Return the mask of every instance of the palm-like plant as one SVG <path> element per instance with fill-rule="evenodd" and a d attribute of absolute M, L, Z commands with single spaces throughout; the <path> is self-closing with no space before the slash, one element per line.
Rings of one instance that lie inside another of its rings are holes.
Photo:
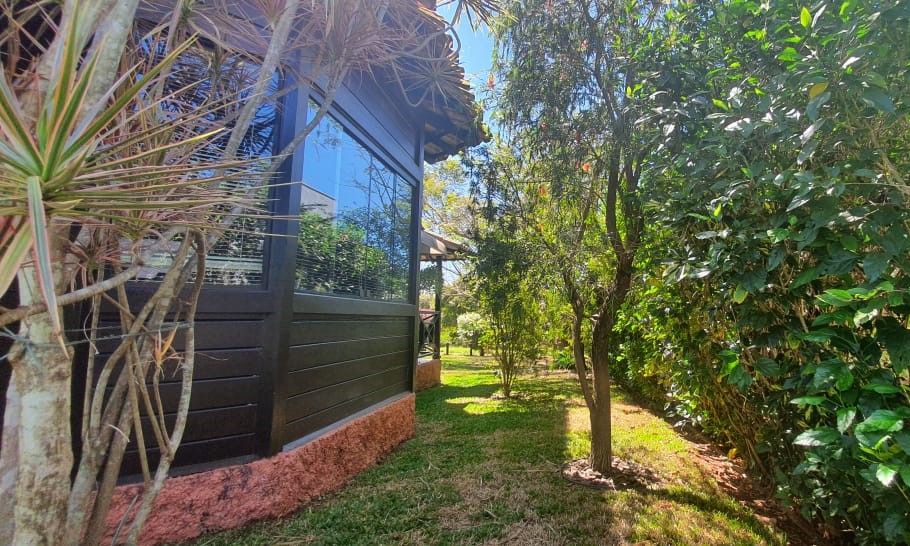
<path fill-rule="evenodd" d="M 316 116 L 279 155 L 293 151 L 327 112 L 336 91 L 349 74 L 401 62 L 412 74 L 438 54 L 441 36 L 449 27 L 431 22 L 412 0 L 332 0 L 260 0 L 239 3 L 180 0 L 163 8 L 150 0 L 140 2 L 147 13 L 161 15 L 140 41 L 132 39 L 139 0 L 57 1 L 4 0 L 0 5 L 0 55 L 4 62 L 0 95 L 0 295 L 16 284 L 19 307 L 0 310 L 0 329 L 19 324 L 9 357 L 14 377 L 7 396 L 0 468 L 0 495 L 15 500 L 0 507 L 0 543 L 97 543 L 103 538 L 107 510 L 130 433 L 144 446 L 141 412 L 150 417 L 153 438 L 162 456 L 154 473 L 139 449 L 147 488 L 125 533 L 127 542 L 134 543 L 178 448 L 188 410 L 193 366 L 193 319 L 201 282 L 193 283 L 189 296 L 179 298 L 189 280 L 203 278 L 205 254 L 225 232 L 237 229 L 237 217 L 249 216 L 264 183 L 282 162 L 243 157 L 259 107 L 281 96 L 269 91 L 278 70 L 304 83 L 321 82 L 323 100 Z M 70 428 L 73 343 L 64 329 L 63 307 L 88 299 L 89 314 L 75 342 L 88 340 L 86 397 L 82 405 L 81 458 L 74 466 Z M 154 255 L 171 254 L 171 266 L 151 297 L 139 305 L 129 301 L 125 286 Z M 170 429 L 164 424 L 162 404 L 155 391 L 162 367 L 177 358 L 183 383 L 176 423 Z M 119 313 L 121 338 L 110 356 L 96 363 L 101 304 L 106 301 Z M 179 58 L 192 50 L 210 74 L 181 77 Z M 304 70 L 284 63 L 296 53 L 307 60 Z M 433 92 L 454 89 L 449 70 Z M 185 351 L 179 355 L 172 349 L 177 335 L 184 336 Z M 225 12 L 226 8 L 248 10 L 247 19 Z M 464 1 L 487 9 L 491 0 Z M 192 39 L 201 33 L 206 45 Z"/>
<path fill-rule="evenodd" d="M 163 324 L 176 295 L 191 276 L 187 259 L 192 247 L 204 249 L 204 232 L 218 222 L 207 211 L 226 203 L 248 209 L 251 201 L 229 190 L 225 180 L 247 174 L 242 163 L 207 152 L 222 128 L 206 114 L 230 107 L 230 100 L 206 104 L 192 114 L 170 113 L 161 105 L 178 100 L 186 87 L 165 95 L 161 79 L 173 62 L 192 42 L 177 45 L 158 63 L 141 62 L 122 72 L 105 93 L 94 100 L 90 93 L 101 74 L 99 48 L 84 55 L 80 34 L 88 23 L 75 11 L 55 50 L 55 70 L 37 92 L 31 84 L 39 68 L 35 61 L 22 71 L 18 63 L 8 63 L 0 83 L 0 221 L 0 292 L 6 292 L 17 277 L 20 307 L 0 312 L 0 325 L 21 324 L 10 357 L 14 381 L 6 413 L 18 412 L 18 427 L 4 438 L 2 469 L 17 468 L 19 483 L 49 483 L 40 496 L 16 489 L 13 543 L 45 537 L 55 542 L 78 542 L 92 507 L 92 486 L 114 439 L 111 426 L 126 432 L 138 423 L 140 405 L 150 414 L 161 414 L 144 382 L 152 364 L 161 363 L 175 331 Z M 130 334 L 96 374 L 90 358 L 82 442 L 97 449 L 85 449 L 74 486 L 69 488 L 72 457 L 68 432 L 70 407 L 71 347 L 62 328 L 62 306 L 92 298 L 93 322 L 97 324 L 101 300 L 117 290 L 123 331 Z M 137 315 L 130 314 L 122 284 L 135 276 L 151 254 L 176 250 L 174 265 L 149 303 Z M 182 418 L 170 433 L 162 426 L 153 426 L 161 451 L 172 455 L 181 437 Z M 188 350 L 182 362 L 187 395 L 180 412 L 186 417 L 193 354 Z M 110 397 L 104 395 L 118 364 L 126 363 Z M 65 531 L 57 522 L 70 520 Z M 193 304 L 185 318 L 192 321 Z M 185 334 L 191 347 L 192 329 Z M 30 517 L 34 525 L 19 525 Z M 164 474 L 170 461 L 163 457 Z"/>

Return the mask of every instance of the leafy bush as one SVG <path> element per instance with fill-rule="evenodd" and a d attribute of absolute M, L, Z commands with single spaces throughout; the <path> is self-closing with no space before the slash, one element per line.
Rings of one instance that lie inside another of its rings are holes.
<path fill-rule="evenodd" d="M 481 314 L 474 312 L 470 312 L 457 316 L 457 328 L 452 336 L 453 340 L 475 350 L 481 347 L 482 340 L 489 331 L 489 325 L 487 321 Z"/>
<path fill-rule="evenodd" d="M 565 370 L 574 371 L 575 369 L 574 359 L 570 350 L 561 350 L 554 353 L 553 358 L 549 366 L 549 370 Z"/>
<path fill-rule="evenodd" d="M 674 59 L 669 78 L 679 99 L 666 109 L 679 114 L 678 123 L 665 127 L 667 193 L 654 193 L 654 210 L 665 214 L 665 223 L 654 223 L 653 241 L 676 235 L 677 243 L 661 246 L 671 255 L 665 277 L 676 284 L 660 296 L 671 312 L 655 312 L 653 300 L 640 300 L 626 311 L 625 360 L 616 372 L 641 387 L 652 373 L 668 388 L 677 411 L 738 448 L 756 469 L 778 480 L 780 497 L 835 530 L 847 529 L 861 544 L 910 543 L 910 328 L 910 198 L 908 141 L 910 137 L 910 45 L 904 36 L 910 17 L 909 3 L 818 2 L 810 8 L 786 1 L 762 4 L 738 0 L 720 6 L 694 6 L 668 16 L 675 22 L 657 48 Z"/>

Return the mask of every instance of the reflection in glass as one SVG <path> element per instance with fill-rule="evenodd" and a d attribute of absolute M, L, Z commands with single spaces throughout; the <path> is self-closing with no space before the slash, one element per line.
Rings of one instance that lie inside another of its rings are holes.
<path fill-rule="evenodd" d="M 406 300 L 408 296 L 408 279 L 410 268 L 410 210 L 413 194 L 411 186 L 344 130 L 337 120 L 326 115 L 305 143 L 304 170 L 296 268 L 296 290 L 350 295 L 379 300 Z M 317 107 L 311 103 L 311 116 Z"/>
<path fill-rule="evenodd" d="M 237 112 L 252 96 L 253 85 L 261 68 L 247 59 L 234 56 L 225 56 L 224 52 L 199 48 L 186 51 L 177 58 L 165 83 L 166 99 L 159 103 L 162 114 L 175 116 L 193 112 L 204 105 L 223 104 L 221 108 L 211 108 L 196 130 L 199 134 L 211 130 L 210 123 L 224 123 L 226 130 L 195 153 L 197 161 L 209 161 L 221 159 L 229 139 Z M 262 283 L 264 246 L 266 223 L 264 219 L 242 215 L 232 223 L 206 257 L 205 283 L 221 285 L 258 285 Z M 266 172 L 271 164 L 271 157 L 275 152 L 276 104 L 268 99 L 278 90 L 279 78 L 276 72 L 266 91 L 267 97 L 257 109 L 250 127 L 244 135 L 236 158 L 254 161 L 245 172 Z M 172 263 L 173 250 L 152 256 L 140 273 L 139 280 L 154 280 L 162 278 Z M 158 62 L 169 53 L 164 39 L 143 38 L 138 45 L 141 52 Z M 252 176 L 248 179 L 238 178 L 223 182 L 221 186 L 245 195 L 261 182 Z M 217 221 L 231 210 L 230 204 L 215 209 L 212 220 Z M 260 202 L 266 202 L 267 188 L 253 190 Z"/>

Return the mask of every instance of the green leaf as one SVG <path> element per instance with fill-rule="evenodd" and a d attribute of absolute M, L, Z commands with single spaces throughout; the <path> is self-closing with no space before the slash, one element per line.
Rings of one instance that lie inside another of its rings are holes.
<path fill-rule="evenodd" d="M 903 513 L 898 511 L 889 513 L 882 524 L 882 528 L 886 539 L 896 544 L 902 537 L 906 540 L 906 519 Z"/>
<path fill-rule="evenodd" d="M 787 208 L 787 212 L 790 212 L 798 208 L 803 206 L 811 200 L 811 196 L 804 194 L 795 196 L 790 203 Z"/>
<path fill-rule="evenodd" d="M 883 91 L 879 89 L 872 89 L 863 93 L 861 98 L 865 104 L 878 110 L 884 112 L 891 114 L 895 114 L 895 107 L 890 97 Z"/>
<path fill-rule="evenodd" d="M 840 242 L 843 247 L 848 250 L 852 252 L 856 252 L 859 248 L 860 244 L 859 240 L 855 237 L 851 235 L 845 235 L 840 238 Z"/>
<path fill-rule="evenodd" d="M 797 157 L 797 164 L 801 165 L 810 159 L 814 154 L 818 146 L 818 140 L 813 140 L 804 146 L 800 151 Z"/>
<path fill-rule="evenodd" d="M 830 289 L 825 292 L 817 296 L 816 300 L 821 303 L 838 307 L 843 307 L 852 303 L 854 297 L 848 291 L 839 289 Z"/>
<path fill-rule="evenodd" d="M 817 343 L 825 343 L 836 335 L 834 331 L 829 329 L 821 329 L 802 334 L 798 337 L 806 341 Z"/>
<path fill-rule="evenodd" d="M 900 475 L 902 480 L 906 486 L 910 487 L 910 465 L 904 465 L 900 471 Z"/>
<path fill-rule="evenodd" d="M 729 109 L 728 105 L 723 101 L 719 99 L 714 98 L 713 100 L 712 98 L 712 103 L 719 108 L 725 111 L 728 111 Z"/>
<path fill-rule="evenodd" d="M 853 386 L 855 379 L 853 375 L 848 368 L 845 367 L 841 374 L 837 378 L 835 384 L 835 388 L 839 391 L 845 391 L 849 389 Z"/>
<path fill-rule="evenodd" d="M 855 254 L 845 250 L 838 250 L 831 253 L 829 257 L 823 264 L 823 273 L 831 275 L 839 275 L 852 272 L 854 270 L 859 259 Z"/>
<path fill-rule="evenodd" d="M 738 304 L 742 304 L 746 299 L 748 295 L 748 291 L 744 289 L 742 285 L 737 285 L 733 295 L 733 301 Z"/>
<path fill-rule="evenodd" d="M 895 432 L 901 430 L 903 426 L 903 420 L 895 411 L 880 409 L 873 412 L 863 421 L 857 425 L 857 430 L 861 430 L 865 432 L 872 431 L 876 431 Z"/>
<path fill-rule="evenodd" d="M 742 391 L 746 391 L 753 381 L 752 376 L 747 372 L 742 364 L 737 362 L 731 369 L 727 378 L 728 383 L 736 386 Z"/>
<path fill-rule="evenodd" d="M 792 47 L 787 46 L 777 57 L 778 60 L 786 62 L 795 62 L 800 58 L 796 50 Z"/>
<path fill-rule="evenodd" d="M 780 375 L 781 371 L 779 364 L 774 360 L 767 358 L 759 358 L 755 365 L 755 369 L 761 374 L 767 377 L 776 377 Z"/>
<path fill-rule="evenodd" d="M 869 282 L 873 282 L 879 278 L 880 278 L 887 268 L 889 264 L 890 259 L 888 255 L 882 252 L 873 252 L 865 256 L 862 263 L 862 266 Z"/>
<path fill-rule="evenodd" d="M 819 109 L 830 99 L 831 95 L 830 91 L 826 91 L 810 99 L 807 108 L 806 114 L 809 119 L 814 122 L 819 118 Z"/>
<path fill-rule="evenodd" d="M 807 29 L 811 26 L 812 18 L 811 14 L 807 8 L 803 7 L 800 14 L 800 23 L 803 27 Z"/>
<path fill-rule="evenodd" d="M 785 228 L 775 228 L 767 231 L 768 236 L 770 237 L 773 243 L 778 243 L 787 239 L 790 235 L 790 231 Z"/>
<path fill-rule="evenodd" d="M 828 82 L 817 83 L 812 85 L 809 89 L 808 93 L 808 97 L 810 100 L 813 99 L 825 91 L 828 87 Z"/>
<path fill-rule="evenodd" d="M 828 445 L 836 441 L 840 438 L 840 434 L 836 430 L 826 427 L 812 430 L 808 430 L 798 435 L 793 442 L 795 445 L 807 447 L 815 447 Z"/>
<path fill-rule="evenodd" d="M 862 385 L 862 389 L 865 390 L 875 392 L 879 394 L 893 394 L 901 392 L 900 388 L 890 384 L 876 383 L 871 384 Z"/>
<path fill-rule="evenodd" d="M 763 269 L 748 271 L 741 276 L 741 287 L 750 293 L 758 293 L 765 287 L 767 279 L 767 272 Z"/>
<path fill-rule="evenodd" d="M 55 331 L 59 335 L 63 332 L 58 309 L 50 247 L 50 240 L 47 228 L 47 221 L 44 206 L 40 179 L 36 176 L 31 176 L 26 180 L 29 214 L 29 226 L 32 233 L 32 245 L 36 270 L 36 276 L 39 282 L 43 300 L 47 307 L 50 320 Z"/>
<path fill-rule="evenodd" d="M 827 398 L 823 396 L 803 396 L 790 400 L 790 403 L 796 405 L 800 405 L 817 406 L 823 403 Z"/>
<path fill-rule="evenodd" d="M 837 429 L 841 434 L 845 434 L 854 421 L 858 410 L 854 407 L 850 407 L 848 408 L 840 408 L 837 412 Z"/>
<path fill-rule="evenodd" d="M 0 236 L 6 238 L 0 248 L 1 253 L 0 258 L 0 294 L 5 294 L 16 277 L 20 267 L 32 245 L 32 232 L 19 217 L 8 216 L 0 219 Z"/>
<path fill-rule="evenodd" d="M 887 351 L 893 367 L 897 373 L 901 373 L 910 367 L 910 331 L 893 319 L 883 321 L 878 327 L 877 338 L 885 347 Z"/>
<path fill-rule="evenodd" d="M 881 239 L 881 243 L 884 250 L 891 256 L 898 256 L 910 249 L 910 240 L 907 235 L 906 231 L 899 226 L 892 226 Z"/>
<path fill-rule="evenodd" d="M 805 270 L 797 276 L 794 280 L 790 285 L 789 289 L 792 290 L 800 287 L 819 278 L 817 267 L 812 267 Z"/>
<path fill-rule="evenodd" d="M 876 477 L 881 484 L 886 487 L 890 487 L 892 485 L 897 474 L 897 469 L 883 463 L 879 463 L 876 472 Z"/>
<path fill-rule="evenodd" d="M 787 256 L 787 252 L 785 248 L 778 247 L 773 249 L 770 253 L 767 260 L 767 271 L 773 271 L 783 262 Z"/>
<path fill-rule="evenodd" d="M 867 323 L 877 316 L 878 316 L 879 312 L 878 308 L 872 307 L 865 307 L 864 309 L 857 310 L 853 318 L 854 326 L 859 327 Z"/>
<path fill-rule="evenodd" d="M 832 323 L 839 324 L 853 320 L 854 314 L 849 308 L 843 308 L 830 313 L 825 313 L 820 315 L 814 319 L 811 325 L 813 327 L 817 327 L 827 325 Z"/>
<path fill-rule="evenodd" d="M 910 455 L 910 433 L 904 432 L 898 432 L 893 435 L 893 439 L 897 445 L 906 455 Z"/>

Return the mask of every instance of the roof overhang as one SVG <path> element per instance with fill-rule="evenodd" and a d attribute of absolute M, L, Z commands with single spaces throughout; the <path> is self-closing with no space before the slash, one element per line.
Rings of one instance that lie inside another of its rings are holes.
<path fill-rule="evenodd" d="M 419 257 L 420 261 L 435 261 L 441 259 L 444 261 L 451 261 L 461 259 L 473 252 L 467 246 L 430 231 L 425 230 L 421 230 L 420 234 Z"/>
<path fill-rule="evenodd" d="M 435 38 L 426 42 L 420 60 L 398 62 L 398 74 L 407 102 L 416 109 L 418 119 L 423 123 L 424 137 L 424 160 L 429 163 L 435 163 L 490 139 L 490 135 L 483 123 L 482 112 L 467 81 L 452 39 L 446 32 L 449 24 L 437 14 L 435 0 L 418 0 L 418 6 L 423 17 L 424 32 Z"/>

